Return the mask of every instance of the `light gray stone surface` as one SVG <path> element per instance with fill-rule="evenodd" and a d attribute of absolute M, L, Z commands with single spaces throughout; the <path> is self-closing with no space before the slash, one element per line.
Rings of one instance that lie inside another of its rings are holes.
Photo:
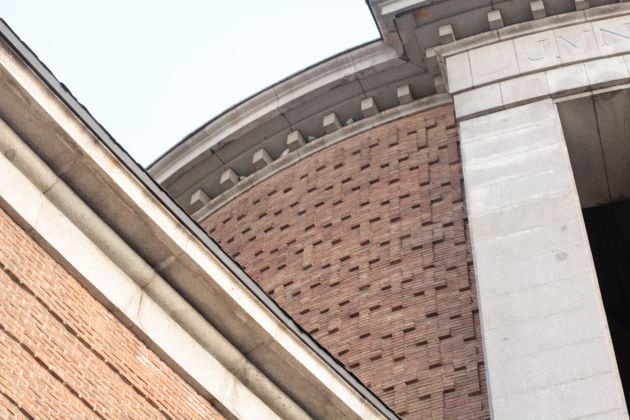
<path fill-rule="evenodd" d="M 545 98 L 557 98 L 588 91 L 599 93 L 604 88 L 622 89 L 630 80 L 629 60 L 628 56 L 613 56 L 559 67 L 549 70 L 511 78 L 503 81 L 456 93 L 454 99 L 456 114 L 460 120 L 466 119 L 503 108 L 508 108 Z M 455 63 L 447 60 L 447 65 Z"/>
<path fill-rule="evenodd" d="M 272 162 L 272 160 L 268 152 L 263 148 L 261 148 L 254 153 L 252 160 L 253 166 L 258 170 L 259 170 L 263 168 Z"/>
<path fill-rule="evenodd" d="M 550 99 L 460 122 L 460 130 L 463 168 L 478 292 L 491 410 L 495 419 L 555 419 L 588 418 L 616 413 L 627 419 L 626 409 L 613 351 L 572 172 L 556 106 Z"/>
<path fill-rule="evenodd" d="M 503 102 L 500 85 L 497 83 L 461 93 L 454 96 L 454 101 L 456 113 L 459 118 L 470 117 L 497 109 L 503 107 Z"/>
<path fill-rule="evenodd" d="M 623 57 L 621 56 L 616 56 L 603 59 L 591 61 L 585 63 L 585 68 L 589 82 L 590 88 L 600 88 L 615 84 L 625 83 L 630 80 L 630 76 Z"/>
<path fill-rule="evenodd" d="M 553 35 L 553 31 L 545 31 L 537 33 L 523 36 L 514 39 L 516 54 L 520 72 L 523 73 L 534 71 L 543 68 L 549 68 L 557 66 L 561 64 L 556 41 Z"/>
<path fill-rule="evenodd" d="M 212 199 L 202 190 L 200 189 L 198 190 L 192 194 L 191 199 L 191 208 L 195 208 L 198 209 L 209 202 Z"/>
<path fill-rule="evenodd" d="M 223 187 L 228 188 L 230 188 L 235 185 L 239 182 L 239 177 L 233 169 L 229 168 L 227 168 L 221 175 L 220 179 L 220 183 Z"/>
<path fill-rule="evenodd" d="M 590 1 L 588 0 L 575 0 L 575 7 L 577 11 L 586 9 L 590 7 Z"/>
<path fill-rule="evenodd" d="M 491 82 L 508 78 L 513 76 L 519 74 L 519 70 L 513 40 L 495 43 L 487 46 L 472 50 L 469 53 L 473 82 L 474 86 L 480 86 Z"/>
<path fill-rule="evenodd" d="M 447 44 L 455 41 L 455 36 L 453 28 L 453 26 L 449 24 L 448 25 L 444 25 L 439 27 L 438 29 L 438 33 L 440 40 L 441 44 Z"/>
<path fill-rule="evenodd" d="M 333 112 L 324 116 L 322 124 L 323 124 L 324 131 L 329 134 L 341 128 L 343 126 L 342 125 L 337 115 Z"/>
<path fill-rule="evenodd" d="M 493 10 L 489 12 L 488 13 L 488 20 L 489 26 L 491 30 L 495 30 L 504 27 L 503 19 L 502 18 L 501 11 L 499 10 Z"/>
<path fill-rule="evenodd" d="M 296 130 L 291 132 L 287 135 L 287 144 L 288 148 L 292 151 L 297 149 L 305 144 L 305 140 L 303 136 L 300 131 Z"/>
<path fill-rule="evenodd" d="M 629 21 L 628 16 L 622 16 L 620 17 L 612 18 L 594 22 L 592 23 L 597 42 L 601 55 L 617 54 L 627 52 L 630 48 L 630 28 L 627 26 Z"/>
<path fill-rule="evenodd" d="M 583 61 L 600 56 L 600 53 L 591 22 L 562 28 L 555 29 L 554 33 L 558 48 L 558 52 L 560 56 L 562 63 L 569 63 L 579 61 Z"/>
<path fill-rule="evenodd" d="M 580 63 L 572 65 L 558 68 L 546 71 L 546 73 L 550 90 L 550 93 L 557 95 L 565 94 L 564 95 L 580 92 L 586 90 L 587 90 L 589 82 L 585 67 L 583 63 Z"/>
<path fill-rule="evenodd" d="M 547 16 L 546 15 L 546 14 L 544 2 L 541 0 L 535 0 L 530 2 L 530 7 L 532 14 L 533 19 L 541 19 Z"/>
<path fill-rule="evenodd" d="M 446 58 L 446 67 L 447 71 L 446 73 L 448 80 L 448 85 L 451 92 L 458 92 L 469 89 L 473 87 L 472 73 L 470 65 L 469 55 L 466 51 L 465 53 L 455 55 Z"/>
<path fill-rule="evenodd" d="M 404 85 L 402 86 L 398 86 L 396 91 L 399 104 L 402 105 L 410 103 L 413 101 L 413 97 L 410 86 L 408 85 Z"/>
<path fill-rule="evenodd" d="M 495 38 L 491 36 L 479 37 L 479 43 L 472 39 L 461 40 L 448 45 L 435 47 L 430 52 L 445 64 L 449 92 L 454 93 L 534 72 L 549 71 L 559 66 L 566 66 L 614 56 L 621 56 L 630 52 L 630 10 L 622 9 L 614 9 L 618 12 L 607 15 L 598 14 L 587 16 L 585 12 L 577 12 L 569 15 L 543 19 L 548 24 L 535 28 L 528 24 L 519 31 L 518 24 L 497 30 L 499 36 Z M 604 68 L 592 70 L 600 77 L 606 79 Z M 607 62 L 598 61 L 595 66 L 601 65 L 606 66 Z M 533 6 L 544 2 L 531 2 Z M 469 71 L 473 81 L 469 80 Z"/>
<path fill-rule="evenodd" d="M 534 99 L 548 96 L 550 92 L 545 73 L 536 73 L 500 82 L 503 104 L 514 104 L 514 105 Z"/>
<path fill-rule="evenodd" d="M 369 97 L 362 100 L 360 105 L 362 114 L 365 118 L 368 118 L 372 116 L 377 114 L 379 111 L 378 107 L 374 98 L 373 97 Z"/>

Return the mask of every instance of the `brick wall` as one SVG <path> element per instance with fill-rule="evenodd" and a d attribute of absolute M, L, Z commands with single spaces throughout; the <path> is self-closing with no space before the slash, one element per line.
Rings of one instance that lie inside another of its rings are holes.
<path fill-rule="evenodd" d="M 468 238 L 457 130 L 452 107 L 446 106 L 389 123 L 328 148 L 275 175 L 239 197 L 207 218 L 202 225 L 293 318 L 401 416 L 412 418 L 487 418 L 488 410 L 477 304 L 471 254 Z"/>
<path fill-rule="evenodd" d="M 146 347 L 104 307 L 97 302 L 84 288 L 46 253 L 0 209 L 0 417 L 22 416 L 40 418 L 221 418 L 217 411 Z"/>

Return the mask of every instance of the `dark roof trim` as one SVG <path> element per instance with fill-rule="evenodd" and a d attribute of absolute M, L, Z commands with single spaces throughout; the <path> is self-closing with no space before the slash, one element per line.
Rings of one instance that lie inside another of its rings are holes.
<path fill-rule="evenodd" d="M 329 353 L 296 323 L 283 309 L 278 306 L 230 256 L 195 222 L 188 216 L 152 178 L 114 139 L 101 124 L 97 122 L 88 111 L 39 59 L 33 52 L 13 31 L 4 20 L 0 18 L 0 35 L 27 64 L 66 105 L 149 191 L 192 233 L 248 288 L 271 312 L 364 398 L 370 402 L 381 414 L 390 419 L 398 419 L 397 415 L 356 377 L 344 367 Z"/>
<path fill-rule="evenodd" d="M 384 39 L 382 32 L 381 32 L 377 17 L 373 8 L 371 5 L 369 0 L 365 0 L 365 3 L 369 10 L 371 14 L 373 21 L 375 25 L 379 31 L 379 39 L 382 40 Z"/>

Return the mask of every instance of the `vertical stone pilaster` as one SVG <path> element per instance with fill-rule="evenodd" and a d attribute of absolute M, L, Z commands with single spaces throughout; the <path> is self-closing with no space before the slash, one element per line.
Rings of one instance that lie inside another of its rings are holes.
<path fill-rule="evenodd" d="M 460 132 L 463 170 L 478 291 L 491 410 L 495 419 L 542 418 L 589 418 L 606 413 L 616 418 L 627 416 L 623 394 L 572 171 L 556 106 L 550 99 L 460 122 Z"/>

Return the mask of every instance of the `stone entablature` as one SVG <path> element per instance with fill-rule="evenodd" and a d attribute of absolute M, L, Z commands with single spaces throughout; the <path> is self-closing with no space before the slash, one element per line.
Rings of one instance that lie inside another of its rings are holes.
<path fill-rule="evenodd" d="M 453 94 L 458 118 L 462 119 L 548 97 L 560 97 L 588 90 L 605 88 L 630 81 L 630 17 L 630 4 L 620 4 L 552 17 L 523 26 L 520 31 L 499 30 L 487 33 L 482 39 L 466 39 L 433 49 L 445 79 L 449 93 Z"/>
<path fill-rule="evenodd" d="M 630 16 L 622 17 L 584 23 L 523 36 L 478 48 L 446 58 L 449 84 L 449 91 L 453 93 L 514 77 L 570 64 L 623 53 L 630 51 Z"/>

